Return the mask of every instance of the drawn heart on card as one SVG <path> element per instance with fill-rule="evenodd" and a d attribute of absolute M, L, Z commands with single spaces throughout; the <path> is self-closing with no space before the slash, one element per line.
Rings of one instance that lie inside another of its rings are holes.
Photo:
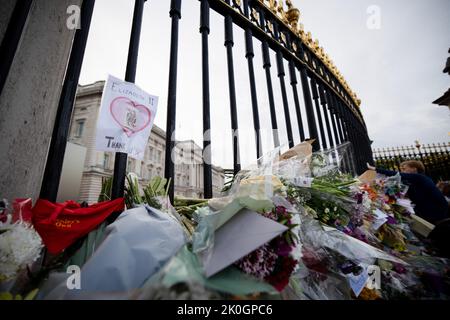
<path fill-rule="evenodd" d="M 111 102 L 110 106 L 110 110 L 111 114 L 114 119 L 124 131 L 128 137 L 130 137 L 138 132 L 143 130 L 150 125 L 151 119 L 151 113 L 149 109 L 145 106 L 137 103 L 125 97 L 117 97 Z"/>

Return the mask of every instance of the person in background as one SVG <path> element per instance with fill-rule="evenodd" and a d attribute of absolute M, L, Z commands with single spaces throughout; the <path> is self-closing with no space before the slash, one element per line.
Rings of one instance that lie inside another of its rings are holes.
<path fill-rule="evenodd" d="M 413 160 L 400 163 L 400 174 L 403 183 L 409 186 L 407 195 L 415 205 L 415 211 L 417 215 L 435 225 L 444 220 L 449 218 L 449 206 L 444 196 L 434 183 L 433 180 L 425 175 L 425 168 L 422 162 Z M 374 167 L 367 164 L 368 168 L 386 176 L 394 176 L 399 172 Z"/>
<path fill-rule="evenodd" d="M 450 182 L 448 181 L 439 181 L 437 185 L 438 188 L 442 193 L 446 199 L 450 207 Z"/>

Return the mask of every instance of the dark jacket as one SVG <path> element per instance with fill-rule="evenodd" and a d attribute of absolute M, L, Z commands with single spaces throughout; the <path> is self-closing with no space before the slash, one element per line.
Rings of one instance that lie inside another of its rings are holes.
<path fill-rule="evenodd" d="M 400 173 L 403 183 L 409 186 L 407 195 L 415 205 L 415 211 L 418 216 L 434 224 L 444 219 L 449 218 L 449 208 L 446 199 L 436 186 L 432 179 L 422 174 L 418 174 Z M 388 170 L 380 169 L 377 168 L 376 172 L 389 176 L 397 175 L 397 172 Z"/>

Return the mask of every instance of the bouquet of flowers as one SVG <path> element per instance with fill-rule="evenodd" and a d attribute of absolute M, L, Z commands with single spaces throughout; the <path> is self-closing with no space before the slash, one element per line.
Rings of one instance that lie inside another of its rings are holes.
<path fill-rule="evenodd" d="M 286 208 L 282 206 L 277 206 L 271 211 L 262 213 L 263 216 L 284 225 L 288 227 L 288 230 L 274 239 L 239 260 L 235 264 L 238 268 L 247 274 L 254 276 L 269 283 L 279 291 L 283 290 L 289 282 L 290 276 L 295 269 L 301 254 L 299 247 L 299 240 L 297 236 L 300 219 L 298 215 L 288 212 Z"/>

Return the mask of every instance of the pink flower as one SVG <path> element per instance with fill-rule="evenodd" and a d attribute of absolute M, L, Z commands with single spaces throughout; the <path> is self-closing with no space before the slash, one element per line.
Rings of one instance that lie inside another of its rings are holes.
<path fill-rule="evenodd" d="M 248 274 L 252 275 L 260 279 L 263 279 L 274 271 L 275 265 L 278 256 L 268 244 L 266 244 L 241 259 L 234 264 L 244 272 Z"/>

